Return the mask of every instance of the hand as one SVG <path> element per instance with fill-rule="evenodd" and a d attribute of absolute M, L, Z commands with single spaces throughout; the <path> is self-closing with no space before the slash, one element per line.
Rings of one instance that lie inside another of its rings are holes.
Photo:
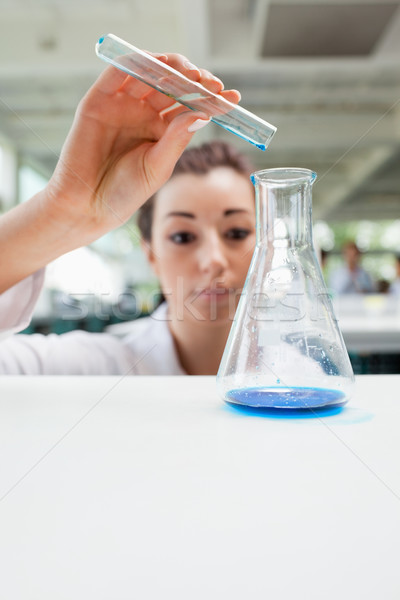
<path fill-rule="evenodd" d="M 113 67 L 108 67 L 79 104 L 72 127 L 64 146 L 54 174 L 45 189 L 29 200 L 0 217 L 0 237 L 2 248 L 0 275 L 0 293 L 64 253 L 91 242 L 110 230 L 123 224 L 169 177 L 177 160 L 193 135 L 192 127 L 208 121 L 206 116 L 180 106 L 164 112 L 174 105 L 174 101 Z M 207 71 L 198 69 L 189 63 L 185 57 L 175 54 L 155 56 L 213 92 L 236 104 L 241 96 L 235 90 L 223 91 L 223 84 Z"/>
<path fill-rule="evenodd" d="M 164 112 L 175 104 L 174 100 L 127 75 L 113 67 L 108 67 L 79 104 L 74 122 L 54 174 L 47 188 L 43 206 L 47 216 L 61 236 L 68 236 L 68 245 L 75 247 L 89 243 L 109 230 L 122 225 L 169 177 L 176 162 L 192 137 L 191 125 L 197 128 L 209 120 L 207 116 L 181 106 Z M 198 69 L 189 63 L 185 57 L 177 54 L 153 55 L 215 93 L 236 104 L 241 96 L 234 90 L 224 91 L 222 82 L 207 71 Z"/>

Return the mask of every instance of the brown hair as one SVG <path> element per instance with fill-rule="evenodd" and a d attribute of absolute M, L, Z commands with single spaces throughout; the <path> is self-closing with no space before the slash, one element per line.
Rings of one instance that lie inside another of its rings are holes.
<path fill-rule="evenodd" d="M 171 177 L 181 174 L 206 174 L 215 168 L 222 167 L 228 167 L 248 178 L 254 170 L 253 166 L 247 157 L 239 152 L 233 147 L 222 141 L 211 141 L 200 146 L 186 149 L 176 164 Z M 137 222 L 142 238 L 147 241 L 151 240 L 154 205 L 157 194 L 155 194 L 138 210 Z"/>
<path fill-rule="evenodd" d="M 343 251 L 345 251 L 349 249 L 356 251 L 357 254 L 361 255 L 362 253 L 360 249 L 354 240 L 346 240 L 343 245 L 342 248 Z"/>

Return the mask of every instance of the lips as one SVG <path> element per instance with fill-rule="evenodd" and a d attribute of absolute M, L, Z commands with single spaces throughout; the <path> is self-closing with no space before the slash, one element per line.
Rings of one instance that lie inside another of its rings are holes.
<path fill-rule="evenodd" d="M 208 288 L 201 290 L 198 297 L 200 298 L 217 301 L 222 300 L 228 298 L 230 294 L 230 290 L 226 288 L 218 287 L 216 288 Z"/>
<path fill-rule="evenodd" d="M 200 293 L 203 293 L 212 295 L 213 294 L 218 295 L 226 293 L 230 293 L 228 292 L 230 291 L 225 288 L 208 288 L 204 290 Z"/>

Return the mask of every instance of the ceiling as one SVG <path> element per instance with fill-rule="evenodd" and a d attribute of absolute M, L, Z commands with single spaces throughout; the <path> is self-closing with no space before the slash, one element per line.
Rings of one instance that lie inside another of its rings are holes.
<path fill-rule="evenodd" d="M 314 189 L 314 217 L 332 221 L 358 219 L 400 219 L 400 0 L 120 0 L 0 0 L 0 133 L 7 137 L 23 158 L 49 174 L 53 169 L 79 99 L 105 66 L 94 54 L 95 43 L 103 33 L 112 32 L 137 46 L 154 51 L 175 51 L 183 53 L 198 65 L 209 69 L 224 80 L 226 86 L 240 89 L 242 96 L 242 105 L 279 128 L 267 152 L 262 152 L 212 124 L 195 135 L 196 142 L 214 138 L 227 139 L 251 155 L 256 168 L 283 166 L 306 167 L 317 171 L 318 179 Z"/>

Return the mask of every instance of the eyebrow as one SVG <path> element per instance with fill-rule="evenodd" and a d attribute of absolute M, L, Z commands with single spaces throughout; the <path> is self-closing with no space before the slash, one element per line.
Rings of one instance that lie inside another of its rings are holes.
<path fill-rule="evenodd" d="M 192 213 L 181 211 L 172 211 L 167 214 L 165 218 L 178 216 L 180 217 L 184 217 L 194 219 L 197 217 Z M 247 213 L 251 212 L 246 209 L 228 209 L 224 211 L 223 216 L 228 216 L 239 213 Z"/>
<path fill-rule="evenodd" d="M 165 218 L 177 216 L 189 218 L 195 219 L 195 215 L 192 213 L 185 212 L 181 211 L 171 211 L 173 212 L 169 212 L 165 217 Z"/>
<path fill-rule="evenodd" d="M 229 209 L 225 211 L 224 212 L 224 216 L 229 216 L 233 214 L 240 213 L 249 213 L 250 211 L 246 209 L 241 209 L 237 208 L 239 209 Z"/>

